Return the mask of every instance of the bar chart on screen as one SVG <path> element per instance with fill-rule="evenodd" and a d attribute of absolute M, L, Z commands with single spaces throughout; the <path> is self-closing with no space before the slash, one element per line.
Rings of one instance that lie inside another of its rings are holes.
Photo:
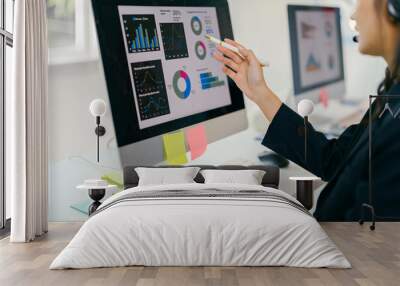
<path fill-rule="evenodd" d="M 207 72 L 205 73 L 201 73 L 200 76 L 201 86 L 203 90 L 210 89 L 223 86 L 225 85 L 225 81 L 220 79 L 218 76 L 213 75 L 213 73 L 211 72 Z"/>
<path fill-rule="evenodd" d="M 123 21 L 125 33 L 127 40 L 127 44 L 129 53 L 135 53 L 155 51 L 159 51 L 160 47 L 154 15 L 123 15 Z"/>

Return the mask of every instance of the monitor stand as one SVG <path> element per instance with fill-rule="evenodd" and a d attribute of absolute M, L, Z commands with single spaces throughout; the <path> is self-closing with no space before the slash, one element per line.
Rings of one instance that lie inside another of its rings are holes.
<path fill-rule="evenodd" d="M 258 155 L 259 160 L 266 165 L 275 166 L 280 168 L 284 168 L 288 167 L 289 163 L 290 163 L 287 159 L 280 155 L 274 152 L 270 151 L 266 151 Z"/>

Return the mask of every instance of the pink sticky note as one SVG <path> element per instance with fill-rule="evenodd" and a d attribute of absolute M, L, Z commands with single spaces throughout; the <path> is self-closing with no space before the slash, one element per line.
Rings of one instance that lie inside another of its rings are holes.
<path fill-rule="evenodd" d="M 329 104 L 329 94 L 327 90 L 325 89 L 321 89 L 319 97 L 320 101 L 325 108 L 327 108 Z"/>
<path fill-rule="evenodd" d="M 191 159 L 194 160 L 202 155 L 206 151 L 208 143 L 206 135 L 206 133 L 204 125 L 198 125 L 194 127 L 186 130 L 186 137 L 189 148 L 191 152 Z"/>

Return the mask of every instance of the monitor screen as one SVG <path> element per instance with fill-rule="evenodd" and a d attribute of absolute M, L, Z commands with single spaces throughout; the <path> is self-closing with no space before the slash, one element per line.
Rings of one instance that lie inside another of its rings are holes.
<path fill-rule="evenodd" d="M 299 95 L 305 92 L 338 82 L 344 80 L 343 55 L 340 15 L 340 11 L 338 8 L 306 6 L 300 6 L 288 5 L 289 19 L 289 25 L 291 42 L 294 89 L 295 95 Z"/>
<path fill-rule="evenodd" d="M 174 5 L 170 6 L 171 1 L 154 1 L 150 3 L 143 0 L 97 0 L 93 3 L 102 57 L 118 144 L 120 147 L 221 116 L 244 108 L 243 95 L 222 71 L 222 66 L 211 57 L 216 50 L 216 45 L 205 38 L 208 33 L 217 38 L 232 37 L 228 6 L 226 1 L 196 1 L 173 1 Z"/>
<path fill-rule="evenodd" d="M 127 6 L 118 6 L 121 23 L 121 28 L 125 36 L 124 41 L 129 72 L 132 84 L 137 116 L 140 130 L 160 124 L 218 108 L 231 105 L 231 100 L 227 78 L 222 71 L 220 65 L 211 56 L 215 49 L 215 44 L 211 43 L 205 39 L 205 34 L 211 34 L 218 38 L 221 36 L 219 31 L 216 7 L 191 7 Z"/>

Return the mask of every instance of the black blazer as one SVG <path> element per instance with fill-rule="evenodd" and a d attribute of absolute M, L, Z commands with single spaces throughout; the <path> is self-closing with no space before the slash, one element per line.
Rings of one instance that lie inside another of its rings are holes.
<path fill-rule="evenodd" d="M 368 130 L 368 111 L 360 123 L 349 127 L 338 139 L 328 140 L 323 134 L 316 131 L 309 124 L 308 139 L 308 159 L 306 164 L 304 158 L 304 122 L 303 118 L 283 104 L 269 127 L 262 144 L 308 170 L 328 183 L 320 195 L 314 215 L 319 221 L 357 221 L 360 217 L 362 204 L 368 202 L 368 169 L 369 165 Z M 373 121 L 373 146 L 372 150 L 373 158 L 373 203 L 378 216 L 387 217 L 396 217 L 400 221 L 400 115 L 396 119 L 387 111 L 383 116 Z M 391 110 L 396 114 L 400 109 L 400 99 L 392 99 L 390 103 Z M 388 95 L 400 95 L 400 83 L 391 89 Z M 378 115 L 382 110 L 374 102 L 373 109 Z"/>

